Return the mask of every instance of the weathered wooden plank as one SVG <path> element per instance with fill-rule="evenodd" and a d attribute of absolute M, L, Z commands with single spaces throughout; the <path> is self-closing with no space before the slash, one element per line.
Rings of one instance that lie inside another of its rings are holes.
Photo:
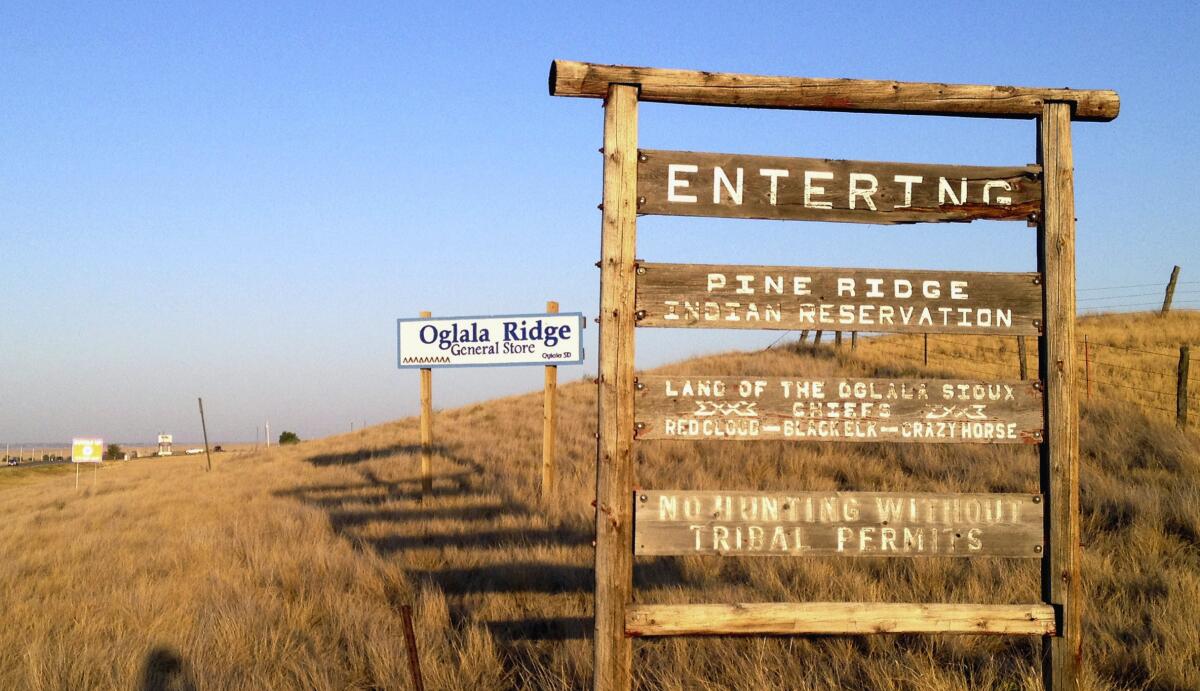
<path fill-rule="evenodd" d="M 956 557 L 981 556 L 1035 558 L 1042 557 L 1043 518 L 1040 494 L 935 494 L 929 493 L 643 490 L 634 491 L 635 521 L 634 550 L 636 555 L 805 556 Z"/>
<path fill-rule="evenodd" d="M 1046 101 L 1066 101 L 1076 121 L 1110 121 L 1119 114 L 1120 100 L 1115 91 L 911 82 L 880 80 L 801 78 L 597 64 L 554 59 L 549 72 L 549 94 L 555 96 L 605 98 L 610 83 L 636 85 L 641 101 L 704 105 L 773 108 L 828 111 L 918 114 L 1030 119 L 1039 116 Z"/>
<path fill-rule="evenodd" d="M 680 604 L 632 604 L 626 612 L 626 633 L 633 637 L 709 635 L 815 635 L 939 633 L 1026 635 L 1050 635 L 1056 630 L 1053 608 L 1043 604 L 939 604 L 803 602 L 798 603 Z"/>
<path fill-rule="evenodd" d="M 640 263 L 637 270 L 637 325 L 647 327 L 737 328 L 790 330 L 819 329 L 850 331 L 1016 335 L 1038 335 L 1042 318 L 1040 274 L 804 267 Z"/>
<path fill-rule="evenodd" d="M 733 441 L 786 440 L 864 442 L 986 443 L 1031 444 L 1041 441 L 1043 404 L 1039 383 L 1024 381 L 935 380 L 727 376 L 688 376 L 639 375 L 636 396 L 636 438 Z"/>
<path fill-rule="evenodd" d="M 637 93 L 632 86 L 612 85 L 608 90 L 604 120 L 604 170 L 601 245 L 598 423 L 596 509 L 594 689 L 628 689 L 631 685 L 632 646 L 624 631 L 625 609 L 632 592 L 632 511 L 628 499 L 632 486 L 633 459 L 634 317 L 636 218 Z"/>
<path fill-rule="evenodd" d="M 1047 104 L 1039 121 L 1039 161 L 1045 166 L 1045 209 L 1038 231 L 1038 264 L 1045 277 L 1044 295 L 1046 335 L 1039 340 L 1039 376 L 1046 384 L 1046 437 L 1041 449 L 1041 488 L 1047 499 L 1046 520 L 1047 547 L 1042 572 L 1043 600 L 1059 610 L 1058 635 L 1046 641 L 1043 648 L 1043 671 L 1046 690 L 1076 690 L 1082 688 L 1082 610 L 1080 497 L 1079 400 L 1074 378 L 1076 370 L 1075 340 L 1076 288 L 1073 162 L 1069 103 Z"/>
<path fill-rule="evenodd" d="M 639 155 L 638 186 L 640 214 L 869 223 L 962 222 L 979 219 L 1027 221 L 1041 210 L 1040 168 L 1035 165 L 1020 167 L 993 167 L 873 162 L 698 152 L 642 150 Z"/>

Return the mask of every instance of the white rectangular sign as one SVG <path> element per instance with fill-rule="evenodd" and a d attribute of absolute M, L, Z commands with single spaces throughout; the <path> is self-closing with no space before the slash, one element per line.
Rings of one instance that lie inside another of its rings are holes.
<path fill-rule="evenodd" d="M 584 324 L 583 313 L 541 313 L 533 314 L 398 319 L 398 367 L 403 368 L 578 364 L 583 362 L 582 332 Z"/>
<path fill-rule="evenodd" d="M 103 461 L 104 444 L 103 439 L 95 438 L 74 438 L 72 444 L 72 453 L 71 460 L 75 463 L 99 463 Z"/>

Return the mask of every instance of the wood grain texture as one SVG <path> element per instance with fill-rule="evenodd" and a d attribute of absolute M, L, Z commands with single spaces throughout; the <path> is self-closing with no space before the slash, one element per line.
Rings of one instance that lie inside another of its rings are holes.
<path fill-rule="evenodd" d="M 703 105 L 774 108 L 807 110 L 965 116 L 1031 119 L 1040 115 L 1044 104 L 1049 101 L 1065 102 L 1074 119 L 1085 121 L 1109 121 L 1117 117 L 1121 103 L 1115 91 L 909 82 L 882 80 L 799 78 L 597 64 L 555 59 L 549 71 L 549 93 L 553 96 L 604 98 L 610 83 L 635 85 L 642 101 Z"/>
<path fill-rule="evenodd" d="M 744 557 L 823 556 L 872 557 L 991 557 L 1041 558 L 1043 545 L 1043 517 L 1041 496 L 1024 494 L 961 494 L 856 492 L 643 490 L 634 493 L 635 523 L 634 552 L 641 556 L 678 555 L 711 555 Z"/>
<path fill-rule="evenodd" d="M 1074 377 L 1076 370 L 1075 329 L 1076 301 L 1073 161 L 1070 126 L 1071 106 L 1065 103 L 1048 103 L 1039 122 L 1039 161 L 1045 168 L 1044 212 L 1039 230 L 1039 266 L 1045 278 L 1044 295 L 1046 334 L 1039 342 L 1039 376 L 1046 384 L 1046 437 L 1041 449 L 1041 485 L 1046 498 L 1046 555 L 1043 561 L 1043 600 L 1058 611 L 1058 635 L 1045 641 L 1043 651 L 1045 688 L 1054 691 L 1082 689 L 1082 634 L 1081 529 L 1079 511 L 1080 452 L 1079 447 L 1079 399 Z"/>
<path fill-rule="evenodd" d="M 433 442 L 432 381 L 432 370 L 428 368 L 420 368 L 420 403 L 421 407 L 420 430 L 421 456 L 421 488 L 422 496 L 429 496 L 432 492 L 432 446 Z M 431 311 L 422 311 L 419 315 L 423 318 L 431 318 Z"/>
<path fill-rule="evenodd" d="M 1039 166 L 991 167 L 856 161 L 680 151 L 641 150 L 639 157 L 638 189 L 640 214 L 891 224 L 925 222 L 963 222 L 980 219 L 1026 221 L 1041 210 L 1041 183 Z"/>
<path fill-rule="evenodd" d="M 555 496 L 557 480 L 556 459 L 557 384 L 557 365 L 548 365 L 544 369 L 543 434 L 541 493 L 543 500 Z M 560 308 L 556 301 L 546 301 L 546 313 L 557 314 Z"/>
<path fill-rule="evenodd" d="M 684 264 L 640 263 L 637 268 L 637 325 L 643 327 L 716 328 L 796 330 L 804 329 L 882 332 L 1037 335 L 1043 315 L 1040 276 L 1035 273 L 1006 273 L 804 267 Z"/>
<path fill-rule="evenodd" d="M 636 395 L 636 438 L 729 441 L 779 440 L 866 442 L 1034 444 L 1041 441 L 1043 405 L 1039 382 L 1015 381 L 758 377 L 640 375 Z"/>
<path fill-rule="evenodd" d="M 598 690 L 631 688 L 632 646 L 624 631 L 625 608 L 632 592 L 632 507 L 629 502 L 633 469 L 634 316 L 636 217 L 637 98 L 635 87 L 614 85 L 609 88 L 604 117 L 604 170 L 601 248 L 599 366 L 595 586 L 594 688 Z"/>
<path fill-rule="evenodd" d="M 1043 604 L 936 604 L 806 602 L 800 603 L 682 604 L 635 604 L 628 609 L 626 626 L 627 634 L 635 637 L 701 635 L 835 635 L 858 634 L 941 633 L 1026 635 L 1048 635 L 1054 632 L 1055 621 L 1053 609 Z"/>

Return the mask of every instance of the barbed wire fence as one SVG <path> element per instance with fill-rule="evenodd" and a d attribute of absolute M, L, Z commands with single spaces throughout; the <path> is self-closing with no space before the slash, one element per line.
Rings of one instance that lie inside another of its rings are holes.
<path fill-rule="evenodd" d="M 1080 363 L 1077 374 L 1083 401 L 1102 396 L 1134 404 L 1150 413 L 1171 415 L 1180 426 L 1185 426 L 1188 418 L 1200 413 L 1200 371 L 1191 374 L 1188 366 L 1190 351 L 1185 342 L 1174 352 L 1163 350 L 1090 341 L 1086 335 L 1077 339 Z M 1022 372 L 1036 373 L 1037 346 L 1033 338 L 1027 353 L 1019 342 L 1020 337 L 955 337 L 933 334 L 897 334 L 888 336 L 885 347 L 923 364 L 946 367 L 984 377 L 1019 378 Z M 1146 292 L 1150 288 L 1163 288 L 1161 283 L 1079 288 L 1078 309 L 1080 316 L 1092 316 L 1108 312 L 1166 312 L 1175 308 L 1200 310 L 1200 281 L 1177 281 L 1179 268 L 1175 267 L 1165 292 Z M 834 347 L 843 347 L 840 339 L 831 331 L 801 331 L 798 345 L 821 346 L 823 332 Z M 770 349 L 794 332 L 789 332 L 771 342 Z M 811 332 L 813 336 L 811 344 L 806 340 Z M 858 344 L 854 337 L 852 349 Z"/>

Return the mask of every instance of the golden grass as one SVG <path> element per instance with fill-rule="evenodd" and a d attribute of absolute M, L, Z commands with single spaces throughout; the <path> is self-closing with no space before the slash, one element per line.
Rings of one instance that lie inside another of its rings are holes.
<path fill-rule="evenodd" d="M 1077 376 L 1082 396 L 1088 400 L 1135 404 L 1151 416 L 1165 420 L 1175 420 L 1178 347 L 1200 338 L 1200 311 L 1174 311 L 1165 317 L 1149 312 L 1089 316 L 1079 319 L 1077 329 Z M 1017 338 L 1012 337 L 930 335 L 929 342 L 929 370 L 955 376 L 986 378 L 1017 378 L 1019 374 Z M 874 363 L 923 363 L 923 335 L 915 334 L 862 339 L 855 355 Z M 1200 417 L 1200 367 L 1192 366 L 1190 375 L 1189 418 Z M 1028 338 L 1027 366 L 1030 376 L 1037 376 L 1037 339 Z M 1087 357 L 1085 362 L 1085 336 Z"/>
<path fill-rule="evenodd" d="M 436 495 L 422 503 L 416 494 L 418 428 L 413 418 L 271 452 L 220 458 L 212 474 L 194 457 L 112 464 L 78 492 L 68 476 L 2 488 L 0 500 L 0 612 L 6 645 L 0 647 L 0 688 L 409 689 L 399 607 L 412 602 L 428 689 L 578 689 L 590 685 L 595 386 L 580 381 L 560 388 L 560 498 L 543 506 L 536 497 L 541 437 L 541 392 L 437 413 Z M 1200 440 L 1128 405 L 1094 393 L 1083 412 L 1087 688 L 1194 689 L 1200 663 L 1200 631 L 1194 616 L 1200 597 Z M 879 636 L 810 638 L 672 639 L 634 642 L 637 685 L 647 689 L 1040 689 L 1037 639 L 969 636 Z M 1034 449 L 952 445 L 646 442 L 638 445 L 637 482 L 647 487 L 1035 492 L 1038 463 Z M 999 559 L 753 559 L 684 557 L 636 559 L 636 600 L 643 602 L 702 602 L 848 600 L 955 602 L 1030 602 L 1039 599 L 1037 562 Z M 900 346 L 881 339 L 861 343 L 859 351 L 782 347 L 763 353 L 732 353 L 670 366 L 662 372 L 876 376 L 970 374 L 933 361 L 929 370 L 887 351 Z M 1114 340 L 1125 329 L 1099 319 L 1084 326 Z M 1184 338 L 1200 333 L 1200 323 L 1188 322 Z"/>
<path fill-rule="evenodd" d="M 6 467 L 0 468 L 0 488 L 14 485 L 25 484 L 43 479 L 49 476 L 60 475 L 66 473 L 74 474 L 75 468 L 71 465 L 49 465 L 45 466 L 23 467 Z"/>

